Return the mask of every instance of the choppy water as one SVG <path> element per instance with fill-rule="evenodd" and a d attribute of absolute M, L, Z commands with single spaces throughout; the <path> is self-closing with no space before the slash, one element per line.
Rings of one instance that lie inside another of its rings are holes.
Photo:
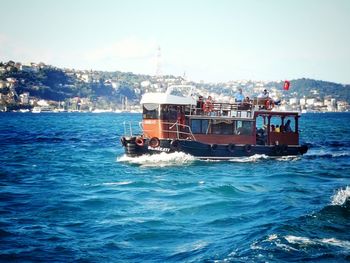
<path fill-rule="evenodd" d="M 306 114 L 301 117 L 302 140 L 310 144 L 310 150 L 305 156 L 274 159 L 264 156 L 255 156 L 247 158 L 236 158 L 229 161 L 200 161 L 183 154 L 149 156 L 132 159 L 124 156 L 119 141 L 119 135 L 123 133 L 123 120 L 140 120 L 140 115 L 122 114 L 40 114 L 1 113 L 0 121 L 0 261 L 111 262 L 254 262 L 329 261 L 344 262 L 350 260 L 350 136 L 348 125 L 350 114 Z"/>

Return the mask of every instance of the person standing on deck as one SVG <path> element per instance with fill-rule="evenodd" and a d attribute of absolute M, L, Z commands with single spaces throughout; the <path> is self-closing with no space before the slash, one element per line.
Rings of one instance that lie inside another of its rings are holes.
<path fill-rule="evenodd" d="M 242 90 L 240 87 L 238 91 L 235 95 L 235 102 L 238 103 L 243 103 L 243 102 L 245 98 L 242 92 Z"/>

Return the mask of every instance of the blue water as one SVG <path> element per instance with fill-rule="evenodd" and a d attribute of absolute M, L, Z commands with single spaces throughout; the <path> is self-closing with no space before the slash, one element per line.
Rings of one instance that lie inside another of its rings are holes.
<path fill-rule="evenodd" d="M 225 161 L 201 161 L 180 153 L 131 159 L 124 156 L 119 139 L 124 130 L 122 122 L 126 120 L 138 121 L 142 116 L 135 114 L 82 114 L 64 113 L 60 114 L 0 113 L 0 261 L 89 262 L 295 262 L 344 262 L 350 260 L 350 136 L 349 128 L 350 114 L 304 114 L 301 119 L 302 140 L 311 146 L 306 156 L 274 159 L 264 156 L 256 156 Z"/>

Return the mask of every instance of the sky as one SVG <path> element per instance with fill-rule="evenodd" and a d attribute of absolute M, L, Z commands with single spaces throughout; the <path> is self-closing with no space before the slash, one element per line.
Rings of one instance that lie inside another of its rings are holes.
<path fill-rule="evenodd" d="M 346 0 L 178 0 L 51 0 L 0 0 L 1 13 L 0 34 L 0 61 L 13 60 L 17 62 L 41 62 L 60 67 L 100 70 L 133 72 L 139 74 L 156 75 L 158 63 L 161 74 L 186 75 L 190 81 L 221 82 L 246 79 L 255 80 L 279 80 L 303 78 L 310 78 L 346 84 L 350 84 L 350 1 Z M 159 46 L 160 56 L 156 55 Z"/>

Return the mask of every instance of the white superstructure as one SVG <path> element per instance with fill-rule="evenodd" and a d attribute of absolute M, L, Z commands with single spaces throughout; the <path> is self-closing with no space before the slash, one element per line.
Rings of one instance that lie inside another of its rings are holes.
<path fill-rule="evenodd" d="M 179 85 L 175 86 L 169 86 L 166 92 L 148 93 L 147 93 L 143 95 L 140 103 L 143 104 L 159 104 L 180 105 L 196 105 L 196 99 L 191 96 L 192 91 L 194 87 L 192 86 L 182 85 Z M 176 89 L 180 89 L 182 91 L 188 90 L 188 91 L 187 95 L 176 95 L 172 94 Z"/>

